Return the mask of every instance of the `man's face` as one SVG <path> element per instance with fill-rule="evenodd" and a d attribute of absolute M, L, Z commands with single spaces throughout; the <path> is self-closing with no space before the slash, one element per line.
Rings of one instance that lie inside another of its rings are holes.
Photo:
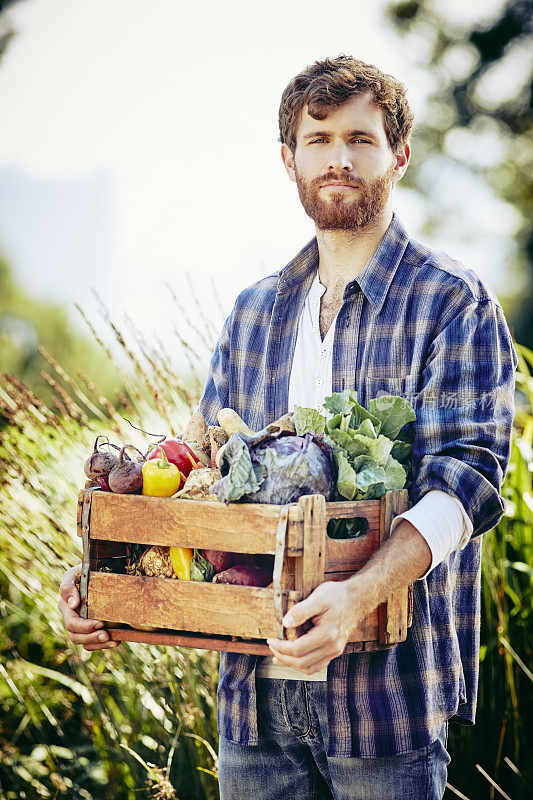
<path fill-rule="evenodd" d="M 405 146 L 397 157 L 392 153 L 387 140 L 383 123 L 383 111 L 374 103 L 370 92 L 355 97 L 330 113 L 323 121 L 316 120 L 304 109 L 298 130 L 294 157 L 287 145 L 282 145 L 282 156 L 290 178 L 296 182 L 300 198 L 306 212 L 321 230 L 346 230 L 363 229 L 375 220 L 386 208 L 393 183 L 403 175 L 409 159 L 409 147 Z"/>

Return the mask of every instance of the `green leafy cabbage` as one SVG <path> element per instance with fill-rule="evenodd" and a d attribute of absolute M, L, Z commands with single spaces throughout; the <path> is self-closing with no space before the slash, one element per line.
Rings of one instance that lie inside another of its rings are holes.
<path fill-rule="evenodd" d="M 408 431 L 401 430 L 417 418 L 412 405 L 402 397 L 386 395 L 370 400 L 368 410 L 359 404 L 355 390 L 335 393 L 324 400 L 325 416 L 313 409 L 297 406 L 291 418 L 298 436 L 308 432 L 323 435 L 325 440 L 333 449 L 338 471 L 336 486 L 336 499 L 359 500 L 381 498 L 387 491 L 405 488 L 408 482 L 412 449 Z M 332 520 L 327 531 L 337 539 L 360 535 L 364 531 L 352 521 Z"/>

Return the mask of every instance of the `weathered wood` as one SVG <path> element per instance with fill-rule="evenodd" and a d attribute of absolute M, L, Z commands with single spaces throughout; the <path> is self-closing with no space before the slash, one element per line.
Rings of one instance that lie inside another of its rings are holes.
<path fill-rule="evenodd" d="M 380 500 L 364 500 L 362 501 L 350 501 L 328 502 L 326 505 L 326 521 L 328 522 L 332 519 L 348 519 L 360 517 L 368 521 L 370 528 L 376 529 L 379 527 L 380 513 Z"/>
<path fill-rule="evenodd" d="M 199 649 L 260 655 L 272 655 L 270 648 L 261 640 L 249 639 L 245 640 L 234 637 L 211 636 L 204 634 L 193 634 L 186 632 L 179 632 L 163 629 L 151 632 L 136 630 L 130 627 L 112 627 L 106 629 L 112 640 L 171 646 L 187 647 Z M 382 646 L 358 642 L 349 642 L 345 649 L 344 653 L 359 652 L 363 650 L 384 649 Z"/>
<path fill-rule="evenodd" d="M 295 583 L 295 588 L 302 593 L 303 597 L 307 597 L 324 579 L 326 524 L 326 505 L 325 498 L 321 495 L 310 495 L 299 498 L 299 505 L 303 513 L 304 537 L 302 557 L 296 560 Z"/>
<path fill-rule="evenodd" d="M 260 504 L 232 504 L 228 506 L 222 503 L 205 501 L 175 500 L 137 495 L 122 495 L 96 491 L 93 496 L 91 515 L 91 538 L 155 545 L 193 547 L 257 554 L 274 554 L 276 533 L 281 506 Z M 293 555 L 302 553 L 302 526 L 291 524 L 287 541 L 287 552 Z M 291 523 L 301 521 L 301 509 L 295 504 L 290 507 L 289 519 Z"/>
<path fill-rule="evenodd" d="M 284 629 L 282 623 L 283 617 L 287 610 L 282 589 L 282 573 L 285 556 L 288 521 L 289 505 L 281 509 L 278 524 L 276 536 L 276 548 L 273 571 L 274 607 L 277 629 L 277 638 L 284 639 Z"/>
<path fill-rule="evenodd" d="M 201 649 L 261 655 L 271 655 L 270 647 L 260 640 L 241 640 L 236 637 L 211 636 L 202 634 L 196 634 L 185 632 L 176 632 L 169 630 L 161 630 L 150 632 L 133 629 L 129 627 L 121 628 L 112 627 L 107 629 L 111 639 L 118 641 L 127 641 L 131 642 L 196 648 Z"/>
<path fill-rule="evenodd" d="M 82 535 L 82 519 L 83 507 L 85 496 L 85 490 L 81 490 L 78 494 L 77 509 L 77 535 L 81 537 Z"/>
<path fill-rule="evenodd" d="M 90 552 L 84 559 L 90 568 L 88 586 L 89 615 L 110 623 L 113 638 L 143 642 L 262 654 L 271 653 L 263 639 L 277 634 L 273 588 L 247 587 L 143 577 L 94 571 L 103 566 L 125 566 L 126 542 L 132 543 L 189 546 L 248 553 L 274 553 L 281 506 L 254 504 L 230 504 L 113 494 L 90 490 L 81 493 L 78 526 L 87 533 Z M 386 540 L 393 517 L 409 506 L 406 491 L 389 493 L 380 501 L 325 503 L 323 496 L 309 496 L 288 507 L 287 543 L 280 576 L 279 563 L 277 574 L 283 594 L 282 608 L 290 608 L 325 580 L 344 580 L 357 572 Z M 391 597 L 370 615 L 353 631 L 345 652 L 369 651 L 385 649 L 406 638 L 409 616 L 410 588 Z M 333 540 L 326 536 L 327 519 L 349 519 L 356 516 L 368 519 L 368 532 L 352 540 Z M 285 633 L 292 638 L 305 631 L 289 629 Z M 156 631 L 134 630 L 135 626 L 153 626 Z"/>
<path fill-rule="evenodd" d="M 379 621 L 379 635 L 378 642 L 383 645 L 390 645 L 404 640 L 407 633 L 409 610 L 409 594 L 412 590 L 412 585 L 397 591 L 378 607 Z M 409 508 L 409 500 L 407 490 L 392 492 L 387 492 L 381 501 L 380 542 L 380 548 L 390 535 L 390 528 L 393 518 Z"/>
<path fill-rule="evenodd" d="M 359 563 L 365 563 L 379 548 L 379 525 L 365 534 L 352 540 L 337 540 L 326 537 L 325 568 L 325 572 L 343 571 L 352 569 L 353 565 Z"/>
<path fill-rule="evenodd" d="M 89 617 L 132 625 L 145 625 L 187 631 L 265 639 L 276 634 L 276 622 L 274 610 L 274 590 L 255 587 L 239 586 L 95 572 L 89 574 L 90 591 L 88 612 Z M 292 599 L 302 599 L 300 594 L 294 594 Z"/>
<path fill-rule="evenodd" d="M 295 588 L 295 569 L 296 557 L 286 556 L 284 560 L 281 578 L 281 584 L 283 589 L 292 590 Z"/>

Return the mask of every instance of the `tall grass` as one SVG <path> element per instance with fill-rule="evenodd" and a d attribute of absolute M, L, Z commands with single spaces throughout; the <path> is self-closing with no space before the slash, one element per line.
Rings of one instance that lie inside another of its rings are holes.
<path fill-rule="evenodd" d="M 143 341 L 130 322 L 120 328 L 101 310 L 126 358 L 117 364 L 117 395 L 111 399 L 102 396 L 94 382 L 81 371 L 75 376 L 68 375 L 43 348 L 43 377 L 55 391 L 54 410 L 47 408 L 13 376 L 1 376 L 0 409 L 6 422 L 0 437 L 0 650 L 0 797 L 8 799 L 69 797 L 96 800 L 152 797 L 215 799 L 218 795 L 216 776 L 217 742 L 215 696 L 218 667 L 218 653 L 125 644 L 115 650 L 90 654 L 69 643 L 57 607 L 57 589 L 66 567 L 81 560 L 80 543 L 76 536 L 76 493 L 84 483 L 83 465 L 97 433 L 108 433 L 113 440 L 146 446 L 147 438 L 128 423 L 161 433 L 177 433 L 197 401 L 202 382 L 191 369 L 187 382 L 174 376 L 167 354 Z M 190 356 L 191 346 L 180 336 L 179 347 Z M 112 358 L 107 346 L 91 324 L 95 338 Z M 194 350 L 196 364 L 201 356 Z"/>
<path fill-rule="evenodd" d="M 43 375 L 55 392 L 55 407 L 50 411 L 14 377 L 3 376 L 0 385 L 0 409 L 6 421 L 0 437 L 0 797 L 9 800 L 66 797 L 87 800 L 154 798 L 217 799 L 215 693 L 218 657 L 216 653 L 124 643 L 118 650 L 89 654 L 69 643 L 57 607 L 57 590 L 66 566 L 80 562 L 80 545 L 75 533 L 76 494 L 84 480 L 82 465 L 97 433 L 108 433 L 116 440 L 145 446 L 147 437 L 132 428 L 127 421 L 155 432 L 179 432 L 203 385 L 198 363 L 204 362 L 215 330 L 195 337 L 192 346 L 175 330 L 176 342 L 192 366 L 187 381 L 177 378 L 165 348 L 145 343 L 129 321 L 121 327 L 101 310 L 125 357 L 117 369 L 117 394 L 110 399 L 101 395 L 93 379 L 82 372 L 70 377 L 43 349 Z M 514 427 L 511 463 L 504 487 L 507 515 L 485 539 L 483 562 L 483 603 L 480 693 L 477 724 L 474 728 L 450 727 L 451 764 L 447 798 L 462 796 L 470 800 L 506 796 L 519 800 L 529 796 L 528 784 L 531 780 L 531 645 L 527 633 L 532 619 L 533 471 L 533 352 L 519 347 L 520 363 L 517 385 L 521 394 Z M 96 340 L 107 346 L 91 324 Z"/>
<path fill-rule="evenodd" d="M 450 726 L 450 742 L 452 757 L 448 781 L 472 800 L 505 796 L 502 791 L 514 800 L 531 796 L 533 785 L 532 735 L 533 698 L 532 649 L 531 632 L 533 610 L 533 351 L 517 345 L 519 364 L 516 377 L 517 399 L 510 463 L 502 491 L 506 505 L 506 512 L 499 524 L 484 537 L 482 572 L 481 655 L 478 712 L 474 728 Z"/>

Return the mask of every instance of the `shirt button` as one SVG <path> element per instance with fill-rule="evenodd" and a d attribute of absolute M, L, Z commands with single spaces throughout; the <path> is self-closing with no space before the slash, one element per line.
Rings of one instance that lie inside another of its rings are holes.
<path fill-rule="evenodd" d="M 317 301 L 312 301 L 311 306 L 313 307 L 311 308 L 316 308 L 318 304 Z"/>
<path fill-rule="evenodd" d="M 328 352 L 324 349 L 320 351 L 322 352 L 320 353 L 321 357 L 326 357 L 327 353 Z"/>
<path fill-rule="evenodd" d="M 314 325 L 312 329 L 314 333 L 318 333 L 319 329 L 320 328 L 316 325 Z"/>
<path fill-rule="evenodd" d="M 315 383 L 316 383 L 316 386 L 322 386 L 323 382 L 323 380 L 322 378 L 318 378 Z"/>

